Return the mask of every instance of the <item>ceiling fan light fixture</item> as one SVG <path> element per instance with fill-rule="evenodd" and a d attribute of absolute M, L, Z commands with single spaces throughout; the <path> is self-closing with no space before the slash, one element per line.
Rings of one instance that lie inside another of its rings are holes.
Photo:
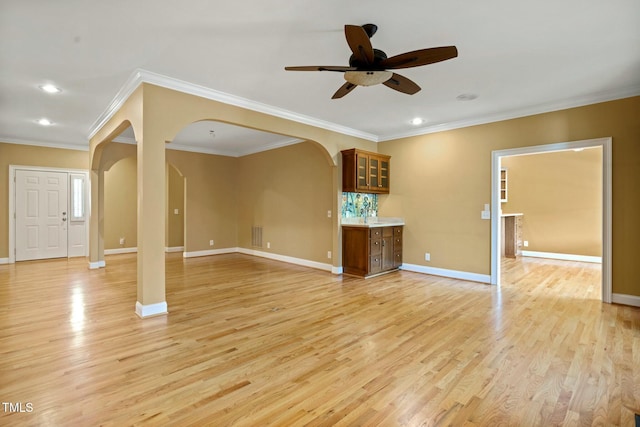
<path fill-rule="evenodd" d="M 393 72 L 389 71 L 346 71 L 344 74 L 344 79 L 348 82 L 360 86 L 371 86 L 384 83 L 392 77 Z"/>

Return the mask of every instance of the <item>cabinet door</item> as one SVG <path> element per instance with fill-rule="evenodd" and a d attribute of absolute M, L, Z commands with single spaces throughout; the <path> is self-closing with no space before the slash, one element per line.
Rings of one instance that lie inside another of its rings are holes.
<path fill-rule="evenodd" d="M 390 164 L 389 160 L 380 159 L 379 164 L 379 182 L 378 187 L 379 191 L 388 192 L 389 190 L 389 168 Z"/>
<path fill-rule="evenodd" d="M 394 268 L 394 254 L 393 237 L 383 237 L 382 242 L 382 270 L 388 270 Z"/>
<path fill-rule="evenodd" d="M 377 191 L 380 185 L 380 177 L 379 179 L 380 171 L 380 161 L 377 157 L 371 156 L 369 158 L 369 189 L 373 191 Z"/>
<path fill-rule="evenodd" d="M 357 154 L 356 159 L 357 157 L 357 189 L 360 190 L 365 190 L 365 191 L 369 189 L 369 156 L 362 154 Z"/>

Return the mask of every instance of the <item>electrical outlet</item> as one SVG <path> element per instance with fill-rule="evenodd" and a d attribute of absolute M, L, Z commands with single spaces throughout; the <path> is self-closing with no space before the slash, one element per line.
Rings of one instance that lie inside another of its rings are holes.
<path fill-rule="evenodd" d="M 119 242 L 120 245 L 124 245 L 125 243 L 125 239 L 124 237 L 120 237 Z"/>
<path fill-rule="evenodd" d="M 214 240 L 210 240 L 209 243 L 210 246 L 214 246 Z"/>
<path fill-rule="evenodd" d="M 267 249 L 270 249 L 270 242 L 267 242 Z"/>
<path fill-rule="evenodd" d="M 329 210 L 327 212 L 327 217 L 330 218 L 332 217 L 332 212 L 333 211 Z"/>
<path fill-rule="evenodd" d="M 425 253 L 425 261 L 430 261 L 430 253 Z"/>
<path fill-rule="evenodd" d="M 526 239 L 523 243 L 524 247 L 528 247 L 529 245 L 529 243 Z"/>
<path fill-rule="evenodd" d="M 330 259 L 332 258 L 332 253 L 331 251 L 327 251 L 327 258 Z"/>
<path fill-rule="evenodd" d="M 174 214 L 177 215 L 179 215 L 179 209 L 177 208 L 174 209 Z"/>

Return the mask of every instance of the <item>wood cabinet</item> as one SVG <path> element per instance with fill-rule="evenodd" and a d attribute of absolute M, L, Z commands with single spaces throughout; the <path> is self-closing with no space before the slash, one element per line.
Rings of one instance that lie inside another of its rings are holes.
<path fill-rule="evenodd" d="M 502 221 L 502 255 L 509 258 L 515 258 L 521 254 L 522 242 L 522 214 L 504 214 L 501 219 Z"/>
<path fill-rule="evenodd" d="M 395 270 L 402 265 L 402 236 L 403 226 L 368 227 L 342 226 L 342 233 L 343 269 L 345 274 L 367 277 Z"/>
<path fill-rule="evenodd" d="M 365 151 L 357 149 L 342 150 L 342 191 L 347 192 L 359 192 L 389 194 L 390 185 L 390 156 Z"/>

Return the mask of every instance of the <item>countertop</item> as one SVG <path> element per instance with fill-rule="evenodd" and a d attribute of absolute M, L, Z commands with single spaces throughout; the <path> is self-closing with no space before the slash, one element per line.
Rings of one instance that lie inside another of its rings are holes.
<path fill-rule="evenodd" d="M 364 227 L 369 228 L 391 226 L 405 226 L 404 218 L 390 217 L 367 217 L 365 223 L 365 218 L 358 217 L 356 218 L 341 218 L 341 226 L 360 227 Z"/>
<path fill-rule="evenodd" d="M 516 216 L 523 216 L 523 213 L 501 213 L 501 217 Z"/>

